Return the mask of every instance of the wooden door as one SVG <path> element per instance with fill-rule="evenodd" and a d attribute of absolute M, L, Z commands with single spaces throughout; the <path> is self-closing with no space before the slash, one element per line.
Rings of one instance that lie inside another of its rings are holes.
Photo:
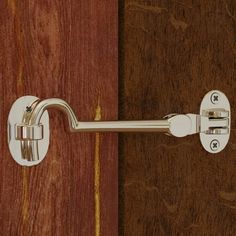
<path fill-rule="evenodd" d="M 117 48 L 118 10 L 117 1 L 104 1 L 94 0 L 78 1 L 74 0 L 66 1 L 62 0 L 58 1 L 40 0 L 33 1 L 25 0 L 18 1 L 12 0 L 5 0 L 0 2 L 0 89 L 1 94 L 0 105 L 0 142 L 1 146 L 0 171 L 0 234 L 5 236 L 54 235 L 63 236 L 68 235 L 117 235 L 118 220 L 117 136 L 113 134 L 71 134 L 68 130 L 68 123 L 65 116 L 57 111 L 50 111 L 51 135 L 49 151 L 45 159 L 40 165 L 30 168 L 22 167 L 16 164 L 11 157 L 8 149 L 6 128 L 8 114 L 12 104 L 19 96 L 32 95 L 42 98 L 58 97 L 66 100 L 73 108 L 81 120 L 117 119 L 117 105 L 118 63 Z"/>
<path fill-rule="evenodd" d="M 120 193 L 120 234 L 132 236 L 173 235 L 236 235 L 236 153 L 235 144 L 236 140 L 235 129 L 236 56 L 236 2 L 231 0 L 165 0 L 124 0 L 121 7 L 123 15 L 121 22 L 122 30 L 121 49 L 122 55 L 120 97 L 120 119 L 151 119 L 160 118 L 169 113 L 198 113 L 201 100 L 206 93 L 213 89 L 218 89 L 224 92 L 230 100 L 232 111 L 232 126 L 230 142 L 225 150 L 218 154 L 212 155 L 202 149 L 198 135 L 178 139 L 159 134 L 121 134 L 120 139 L 120 177 L 121 182 Z"/>

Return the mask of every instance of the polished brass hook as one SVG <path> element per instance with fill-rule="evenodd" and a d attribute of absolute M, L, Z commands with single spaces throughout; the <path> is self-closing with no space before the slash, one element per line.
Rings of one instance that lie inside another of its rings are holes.
<path fill-rule="evenodd" d="M 230 130 L 230 106 L 227 98 L 221 91 L 210 91 L 204 98 L 201 105 L 200 114 L 171 114 L 160 120 L 122 121 L 79 121 L 76 116 L 73 110 L 68 103 L 61 99 L 57 98 L 53 98 L 42 100 L 32 96 L 27 96 L 19 98 L 13 105 L 9 115 L 8 126 L 9 147 L 13 157 L 19 164 L 29 166 L 38 164 L 45 156 L 47 152 L 49 144 L 49 119 L 47 110 L 51 108 L 55 108 L 64 112 L 68 118 L 70 129 L 73 132 L 163 132 L 176 137 L 182 137 L 200 132 L 200 138 L 203 145 L 206 150 L 212 153 L 216 153 L 222 150 L 228 142 Z M 217 94 L 221 97 L 218 103 L 212 101 L 212 94 Z"/>

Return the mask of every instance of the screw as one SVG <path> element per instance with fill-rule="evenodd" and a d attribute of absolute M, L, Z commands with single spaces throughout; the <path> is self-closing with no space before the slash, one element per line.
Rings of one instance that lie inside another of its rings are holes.
<path fill-rule="evenodd" d="M 33 109 L 29 106 L 26 107 L 26 112 L 31 112 L 32 110 Z"/>
<path fill-rule="evenodd" d="M 213 151 L 217 151 L 218 150 L 220 146 L 220 142 L 217 140 L 215 139 L 211 141 L 210 146 L 211 150 Z"/>
<path fill-rule="evenodd" d="M 213 94 L 212 92 L 211 98 L 210 98 L 212 103 L 214 104 L 218 104 L 220 101 L 220 94 L 218 92 L 214 92 Z"/>

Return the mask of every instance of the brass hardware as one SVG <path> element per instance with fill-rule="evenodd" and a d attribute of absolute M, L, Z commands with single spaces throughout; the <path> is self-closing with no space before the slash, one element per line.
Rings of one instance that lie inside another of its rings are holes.
<path fill-rule="evenodd" d="M 194 114 L 171 114 L 160 120 L 132 121 L 93 121 L 89 122 L 85 121 L 78 121 L 75 114 L 69 104 L 62 99 L 54 98 L 42 100 L 32 96 L 27 96 L 19 98 L 13 105 L 9 115 L 8 124 L 8 134 L 9 146 L 12 156 L 18 164 L 29 166 L 36 165 L 43 160 L 47 152 L 49 144 L 49 120 L 47 110 L 50 108 L 55 108 L 61 110 L 67 115 L 71 132 L 164 132 L 176 137 L 182 137 L 193 134 L 200 133 L 200 137 L 203 147 L 209 152 L 216 153 L 224 149 L 228 141 L 230 133 L 230 106 L 227 98 L 221 91 L 210 91 L 204 98 L 201 105 L 200 115 Z"/>

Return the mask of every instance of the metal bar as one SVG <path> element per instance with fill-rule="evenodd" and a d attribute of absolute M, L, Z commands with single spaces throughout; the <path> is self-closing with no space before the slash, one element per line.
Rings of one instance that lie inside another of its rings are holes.
<path fill-rule="evenodd" d="M 50 98 L 52 99 L 39 100 L 32 104 L 31 109 L 28 116 L 24 119 L 29 125 L 36 125 L 40 124 L 41 117 L 45 110 L 49 108 L 55 108 L 60 110 L 67 114 L 71 131 L 74 132 L 133 132 L 168 132 L 170 127 L 170 122 L 166 119 L 161 120 L 139 121 L 87 121 L 89 122 L 78 121 L 75 114 L 73 110 L 68 103 L 61 99 L 55 98 Z"/>
<path fill-rule="evenodd" d="M 71 130 L 74 132 L 169 132 L 170 124 L 168 120 L 144 120 L 146 121 L 140 120 L 142 121 L 103 121 L 83 122 L 78 122 L 78 123 L 76 127 Z"/>

